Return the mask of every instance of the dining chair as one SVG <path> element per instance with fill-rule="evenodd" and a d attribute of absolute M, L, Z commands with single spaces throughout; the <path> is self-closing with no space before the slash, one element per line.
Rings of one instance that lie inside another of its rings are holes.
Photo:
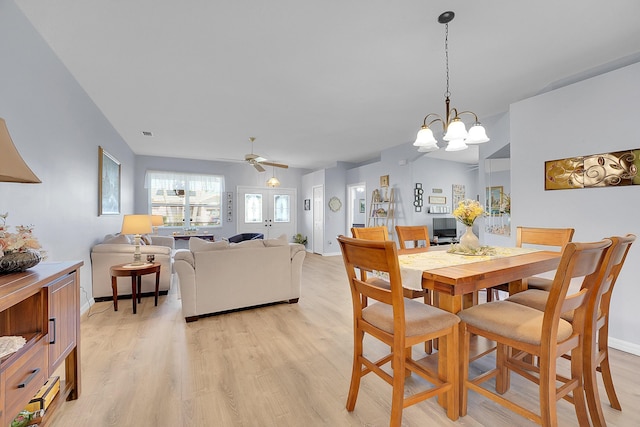
<path fill-rule="evenodd" d="M 339 236 L 338 240 L 347 274 L 352 298 L 354 334 L 354 347 L 352 373 L 346 407 L 349 412 L 354 410 L 362 377 L 373 372 L 392 386 L 390 427 L 401 426 L 403 408 L 438 395 L 439 400 L 446 408 L 447 416 L 454 421 L 459 417 L 458 382 L 458 338 L 459 318 L 455 315 L 435 307 L 404 297 L 396 244 L 392 241 L 372 241 Z M 439 338 L 440 346 L 438 363 L 444 363 L 447 367 L 441 367 L 442 375 L 435 369 L 420 365 L 412 359 L 411 346 Z M 377 339 L 390 347 L 390 353 L 376 360 L 364 356 L 365 333 Z M 405 375 L 406 369 L 433 384 L 432 388 L 405 396 Z M 391 289 L 383 289 L 362 280 L 355 270 L 380 271 L 388 274 Z M 375 301 L 365 307 L 361 304 L 364 298 Z M 390 362 L 391 373 L 382 367 Z"/>
<path fill-rule="evenodd" d="M 389 234 L 387 226 L 378 226 L 374 227 L 351 227 L 352 236 L 355 238 L 371 240 L 389 240 Z"/>
<path fill-rule="evenodd" d="M 375 227 L 367 227 L 351 228 L 352 235 L 355 238 L 370 240 L 389 240 L 389 234 L 386 226 L 377 226 Z M 433 305 L 432 297 L 432 293 L 427 290 L 419 290 L 407 288 L 403 288 L 404 296 L 408 298 L 414 299 L 422 297 L 425 304 Z M 374 275 L 367 280 L 367 273 L 361 270 L 361 279 L 377 286 L 389 289 L 389 283 Z M 433 343 L 430 341 L 425 344 L 425 352 L 430 355 L 433 351 Z M 366 298 L 363 303 L 366 305 Z"/>
<path fill-rule="evenodd" d="M 606 266 L 605 257 L 613 242 L 609 238 L 598 242 L 584 243 L 568 243 L 563 252 L 544 311 L 509 301 L 495 301 L 474 306 L 457 313 L 461 319 L 462 359 L 462 390 L 461 415 L 465 416 L 467 409 L 468 390 L 472 390 L 543 426 L 557 426 L 557 400 L 564 398 L 574 404 L 579 425 L 589 425 L 589 417 L 585 397 L 585 387 L 583 381 L 585 328 L 590 292 L 595 290 L 602 284 L 601 269 Z M 470 347 L 470 335 L 478 335 L 496 342 L 496 368 L 469 379 Z M 516 373 L 538 385 L 539 403 L 539 414 L 522 404 L 509 399 L 505 393 L 509 390 L 510 372 Z M 557 372 L 557 360 L 567 353 L 571 355 L 568 377 Z M 582 280 L 581 290 L 567 297 L 572 279 Z M 481 385 L 485 381 L 495 378 L 495 392 Z M 560 315 L 574 310 L 573 324 L 564 319 Z M 529 363 L 529 355 L 537 357 L 537 364 Z"/>
<path fill-rule="evenodd" d="M 614 409 L 621 410 L 621 406 L 616 394 L 611 373 L 608 354 L 608 323 L 611 298 L 614 286 L 626 259 L 628 252 L 637 237 L 632 233 L 625 236 L 614 236 L 610 238 L 613 243 L 607 254 L 605 262 L 607 266 L 603 273 L 603 283 L 597 292 L 590 294 L 585 325 L 584 352 L 584 376 L 586 397 L 591 418 L 594 425 L 599 426 L 606 425 L 600 402 L 597 379 L 597 371 L 601 372 L 603 381 L 609 402 Z M 541 310 L 545 309 L 549 293 L 538 289 L 530 289 L 507 298 L 507 300 Z M 566 320 L 572 323 L 575 313 L 571 312 L 561 315 Z"/>
<path fill-rule="evenodd" d="M 382 240 L 389 241 L 389 236 L 387 226 L 378 226 L 376 227 L 371 227 L 351 228 L 351 231 L 354 238 L 369 240 Z M 425 297 L 425 303 L 431 304 L 430 294 L 425 290 L 419 290 L 404 288 L 405 297 L 414 299 L 421 297 Z M 376 281 L 378 286 L 389 287 L 388 283 L 377 280 L 374 275 L 369 281 Z M 366 271 L 362 273 L 366 275 Z M 366 280 L 366 277 L 362 280 Z"/>
<path fill-rule="evenodd" d="M 557 250 L 561 252 L 564 248 L 572 239 L 575 230 L 572 228 L 550 228 L 528 227 L 518 226 L 516 230 L 516 247 L 522 247 L 533 246 L 550 250 Z M 533 289 L 538 289 L 549 290 L 553 281 L 552 279 L 536 276 L 526 278 L 528 288 Z M 503 284 L 487 290 L 486 298 L 488 303 L 499 298 L 499 291 L 508 292 L 508 284 Z"/>
<path fill-rule="evenodd" d="M 399 254 L 402 254 L 404 250 L 408 253 L 424 250 L 428 250 L 430 243 L 429 233 L 427 226 L 422 225 L 420 226 L 404 226 L 396 225 L 395 228 L 400 248 Z M 409 246 L 406 243 L 411 242 Z"/>

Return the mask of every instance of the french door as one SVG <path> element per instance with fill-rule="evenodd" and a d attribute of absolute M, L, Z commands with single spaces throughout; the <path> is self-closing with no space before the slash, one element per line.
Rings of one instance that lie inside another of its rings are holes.
<path fill-rule="evenodd" d="M 289 241 L 296 233 L 296 226 L 297 204 L 296 189 L 251 187 L 238 187 L 237 233 L 263 233 L 265 238 L 276 238 L 285 233 Z"/>

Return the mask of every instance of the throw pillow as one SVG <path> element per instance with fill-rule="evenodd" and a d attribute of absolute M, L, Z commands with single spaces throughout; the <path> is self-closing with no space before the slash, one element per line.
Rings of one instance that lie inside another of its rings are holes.
<path fill-rule="evenodd" d="M 283 234 L 277 238 L 264 240 L 264 246 L 266 247 L 283 246 L 287 246 L 289 243 L 286 234 Z"/>
<path fill-rule="evenodd" d="M 145 245 L 151 245 L 152 243 L 151 237 L 147 235 L 142 235 L 141 238 L 141 242 L 144 242 Z"/>
<path fill-rule="evenodd" d="M 195 237 L 191 237 L 189 240 L 189 250 L 193 252 L 206 251 L 217 250 L 221 250 L 225 249 L 229 247 L 229 243 L 226 241 L 212 242 L 202 239 Z"/>
<path fill-rule="evenodd" d="M 131 244 L 131 242 L 128 237 L 127 235 L 123 235 L 121 234 L 116 236 L 109 239 L 107 239 L 102 243 L 115 244 Z"/>
<path fill-rule="evenodd" d="M 230 248 L 264 248 L 265 246 L 262 239 L 256 239 L 254 240 L 248 240 L 237 243 L 232 243 L 230 244 Z"/>

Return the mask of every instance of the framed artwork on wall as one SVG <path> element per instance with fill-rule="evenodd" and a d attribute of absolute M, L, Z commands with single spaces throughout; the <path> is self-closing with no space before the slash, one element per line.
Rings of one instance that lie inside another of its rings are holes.
<path fill-rule="evenodd" d="M 365 213 L 365 199 L 359 199 L 359 213 Z"/>
<path fill-rule="evenodd" d="M 446 204 L 446 197 L 442 196 L 429 196 L 429 203 L 432 204 Z"/>
<path fill-rule="evenodd" d="M 99 177 L 98 200 L 98 215 L 115 215 L 120 214 L 121 172 L 121 164 L 116 158 L 107 152 L 99 145 Z"/>
<path fill-rule="evenodd" d="M 309 211 L 310 209 L 310 199 L 304 199 L 304 209 L 305 211 Z"/>
<path fill-rule="evenodd" d="M 492 214 L 500 214 L 500 209 L 502 204 L 503 192 L 503 186 L 495 186 L 491 187 L 486 187 L 486 199 L 485 212 Z"/>
<path fill-rule="evenodd" d="M 380 177 L 380 186 L 384 188 L 389 186 L 389 175 L 385 175 Z"/>

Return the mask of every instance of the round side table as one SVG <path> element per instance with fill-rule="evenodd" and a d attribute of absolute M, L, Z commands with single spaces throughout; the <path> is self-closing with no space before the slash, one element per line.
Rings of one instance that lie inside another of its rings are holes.
<path fill-rule="evenodd" d="M 160 274 L 161 266 L 159 263 L 146 263 L 139 266 L 128 264 L 121 264 L 113 266 L 110 269 L 114 307 L 114 311 L 118 311 L 117 286 L 117 277 L 131 277 L 133 309 L 133 314 L 136 314 L 137 310 L 137 303 L 141 303 L 141 279 L 143 275 L 156 273 L 155 288 L 155 307 L 158 303 Z"/>

